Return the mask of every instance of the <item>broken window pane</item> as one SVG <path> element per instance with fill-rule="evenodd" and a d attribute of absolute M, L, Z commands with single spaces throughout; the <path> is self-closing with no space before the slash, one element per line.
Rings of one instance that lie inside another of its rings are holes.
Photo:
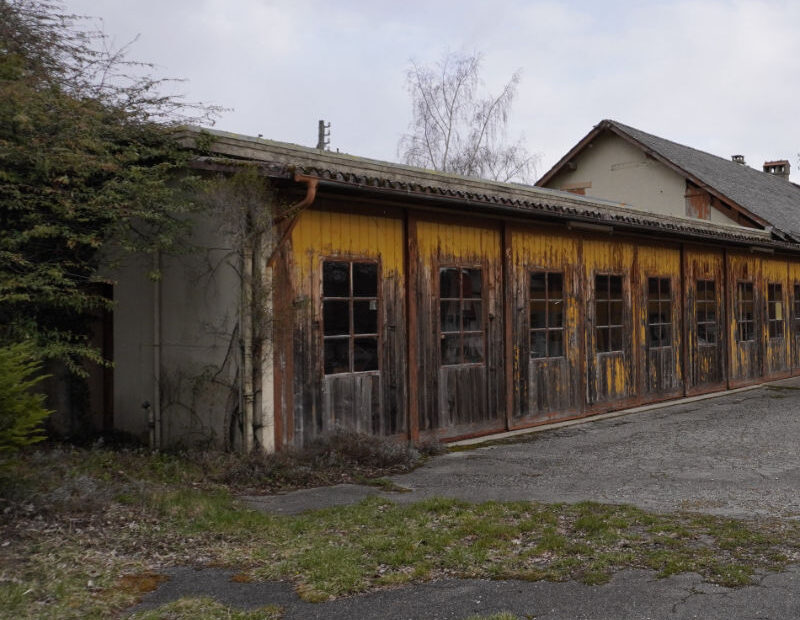
<path fill-rule="evenodd" d="M 346 262 L 330 261 L 325 261 L 323 265 L 323 296 L 328 297 L 347 297 L 350 295 L 349 274 L 350 264 Z"/>
<path fill-rule="evenodd" d="M 376 334 L 378 330 L 377 325 L 378 320 L 377 305 L 375 300 L 369 301 L 353 301 L 353 330 L 355 334 Z"/>
<path fill-rule="evenodd" d="M 378 267 L 377 263 L 361 262 L 353 263 L 353 297 L 378 297 Z"/>
<path fill-rule="evenodd" d="M 353 339 L 353 371 L 360 372 L 375 370 L 379 370 L 378 359 L 378 346 L 377 337 L 362 337 Z"/>
<path fill-rule="evenodd" d="M 325 300 L 323 303 L 323 315 L 324 335 L 328 336 L 333 335 L 349 335 L 350 331 L 349 302 L 342 300 Z"/>
<path fill-rule="evenodd" d="M 349 353 L 349 338 L 339 339 L 330 339 L 326 338 L 324 344 L 324 356 L 325 374 L 330 374 L 350 372 Z"/>
<path fill-rule="evenodd" d="M 605 352 L 609 351 L 609 331 L 607 327 L 598 327 L 596 330 L 596 350 L 599 352 Z"/>

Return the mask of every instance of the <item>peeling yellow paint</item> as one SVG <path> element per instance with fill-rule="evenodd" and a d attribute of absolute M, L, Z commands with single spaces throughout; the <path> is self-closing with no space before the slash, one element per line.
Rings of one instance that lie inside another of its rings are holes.
<path fill-rule="evenodd" d="M 320 257 L 327 256 L 363 256 L 381 260 L 382 277 L 391 277 L 395 275 L 402 278 L 404 273 L 404 230 L 403 221 L 399 219 L 311 209 L 303 212 L 291 235 L 292 248 L 299 281 L 304 281 L 318 269 L 317 264 Z"/>

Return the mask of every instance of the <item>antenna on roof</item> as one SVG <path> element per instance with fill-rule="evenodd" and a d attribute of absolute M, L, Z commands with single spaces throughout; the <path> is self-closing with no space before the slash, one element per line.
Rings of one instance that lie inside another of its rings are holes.
<path fill-rule="evenodd" d="M 329 150 L 330 140 L 330 130 L 331 124 L 330 122 L 326 124 L 324 120 L 318 120 L 318 138 L 317 149 L 322 150 Z"/>

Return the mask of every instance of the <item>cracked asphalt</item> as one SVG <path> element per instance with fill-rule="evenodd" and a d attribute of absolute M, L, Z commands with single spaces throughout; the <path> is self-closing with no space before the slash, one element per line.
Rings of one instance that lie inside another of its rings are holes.
<path fill-rule="evenodd" d="M 704 400 L 689 401 L 629 415 L 557 429 L 436 457 L 415 471 L 391 479 L 409 492 L 387 493 L 373 487 L 351 485 L 299 491 L 282 495 L 244 498 L 250 506 L 269 512 L 287 514 L 357 501 L 369 495 L 380 495 L 402 503 L 434 496 L 453 497 L 469 501 L 504 500 L 533 500 L 545 502 L 593 501 L 632 504 L 650 510 L 666 512 L 685 510 L 744 518 L 800 519 L 800 377 Z M 286 607 L 286 618 L 464 618 L 472 614 L 489 614 L 504 610 L 527 618 L 800 618 L 800 566 L 778 574 L 761 575 L 757 584 L 735 590 L 703 583 L 699 575 L 689 574 L 660 579 L 648 571 L 622 571 L 606 585 L 590 586 L 574 583 L 449 580 L 400 588 L 318 604 L 301 602 L 288 584 L 235 584 L 219 569 L 176 568 L 171 580 L 141 601 L 144 609 L 187 594 L 206 594 L 240 608 L 276 604 Z"/>

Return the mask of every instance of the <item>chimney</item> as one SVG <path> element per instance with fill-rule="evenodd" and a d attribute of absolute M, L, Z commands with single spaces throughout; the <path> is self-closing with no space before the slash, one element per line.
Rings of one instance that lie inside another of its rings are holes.
<path fill-rule="evenodd" d="M 790 174 L 790 164 L 788 160 L 778 160 L 774 161 L 768 161 L 763 164 L 763 172 L 780 177 L 788 181 Z"/>
<path fill-rule="evenodd" d="M 737 155 L 733 155 L 731 156 L 731 160 L 735 163 L 743 165 L 745 165 L 745 160 L 744 155 L 738 154 Z"/>

